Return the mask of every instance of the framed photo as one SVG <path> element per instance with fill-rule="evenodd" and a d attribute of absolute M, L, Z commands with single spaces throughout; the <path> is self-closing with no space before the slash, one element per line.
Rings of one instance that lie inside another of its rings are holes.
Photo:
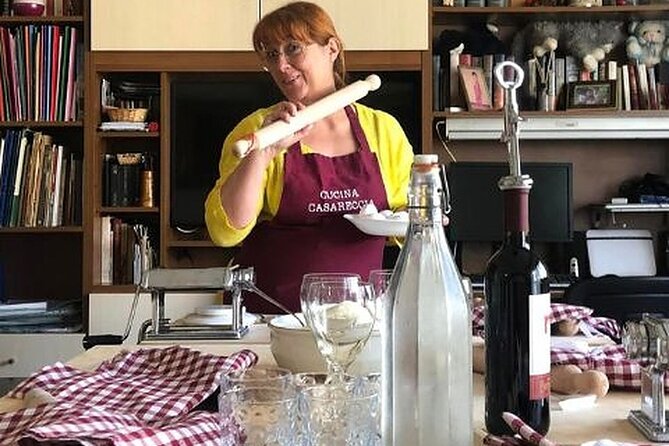
<path fill-rule="evenodd" d="M 616 80 L 607 80 L 605 81 L 593 81 L 571 82 L 568 85 L 568 90 L 567 109 L 614 109 L 617 107 L 616 100 Z"/>
<path fill-rule="evenodd" d="M 484 110 L 492 110 L 491 96 L 486 84 L 484 72 L 482 68 L 465 66 L 460 66 L 459 69 L 460 80 L 464 97 L 469 111 Z"/>

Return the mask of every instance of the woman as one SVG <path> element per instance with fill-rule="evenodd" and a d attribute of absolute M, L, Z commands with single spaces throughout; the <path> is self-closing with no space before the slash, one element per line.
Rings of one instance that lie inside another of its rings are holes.
<path fill-rule="evenodd" d="M 294 2 L 264 16 L 253 31 L 253 44 L 261 62 L 285 97 L 285 101 L 253 113 L 241 121 L 225 140 L 219 166 L 220 176 L 205 203 L 205 218 L 212 241 L 221 246 L 233 246 L 241 243 L 241 251 L 235 261 L 241 265 L 254 267 L 259 288 L 292 310 L 300 311 L 299 288 L 303 274 L 310 272 L 356 272 L 366 278 L 370 270 L 381 268 L 385 238 L 365 235 L 341 216 L 346 213 L 356 213 L 371 201 L 380 209 L 396 209 L 405 205 L 411 163 L 413 155 L 411 146 L 397 121 L 386 113 L 355 104 L 330 115 L 264 150 L 254 150 L 241 160 L 233 154 L 232 145 L 243 136 L 277 120 L 289 121 L 297 111 L 343 87 L 345 76 L 343 45 L 329 16 L 319 6 L 306 2 Z M 276 308 L 257 297 L 247 298 L 244 304 L 252 312 L 278 313 Z M 376 94 L 383 94 L 383 87 Z"/>

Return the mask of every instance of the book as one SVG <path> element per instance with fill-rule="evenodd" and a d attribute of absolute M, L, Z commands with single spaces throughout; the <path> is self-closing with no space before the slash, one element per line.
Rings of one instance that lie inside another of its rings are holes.
<path fill-rule="evenodd" d="M 448 76 L 449 82 L 449 101 L 447 105 L 450 107 L 460 107 L 464 105 L 464 101 L 460 91 L 459 68 L 461 54 L 465 46 L 461 43 L 459 46 L 451 50 L 450 51 L 449 72 Z"/>
<path fill-rule="evenodd" d="M 638 63 L 634 65 L 636 73 L 637 88 L 639 101 L 639 109 L 646 110 L 650 108 L 650 100 L 649 93 L 648 76 L 645 64 Z"/>
<path fill-rule="evenodd" d="M 635 65 L 630 65 L 628 70 L 629 74 L 630 86 L 630 99 L 632 110 L 640 110 L 639 93 L 639 89 L 637 79 L 638 74 L 636 68 L 635 70 Z"/>
<path fill-rule="evenodd" d="M 627 64 L 626 64 L 621 67 L 622 93 L 622 110 L 628 111 L 632 109 L 631 105 L 630 90 L 630 83 L 629 68 Z"/>
<path fill-rule="evenodd" d="M 656 76 L 655 71 L 655 67 L 648 67 L 647 70 L 648 77 L 649 99 L 649 109 L 656 110 L 660 110 L 659 104 L 657 86 Z"/>

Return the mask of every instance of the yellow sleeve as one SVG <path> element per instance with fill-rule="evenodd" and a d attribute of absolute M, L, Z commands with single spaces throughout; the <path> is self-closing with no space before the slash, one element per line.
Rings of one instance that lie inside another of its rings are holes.
<path fill-rule="evenodd" d="M 392 210 L 397 210 L 405 207 L 407 203 L 407 195 L 410 177 L 411 166 L 413 161 L 413 149 L 400 124 L 392 115 L 379 110 L 375 110 L 360 104 L 356 104 L 356 109 L 364 132 L 370 146 L 370 150 L 377 155 L 389 205 Z"/>
<path fill-rule="evenodd" d="M 258 221 L 271 219 L 277 212 L 281 196 L 283 180 L 283 155 L 277 155 L 265 172 L 263 180 L 262 194 L 258 198 L 256 213 L 256 218 L 243 228 L 235 228 L 231 223 L 220 199 L 220 189 L 227 179 L 236 169 L 240 160 L 232 151 L 233 144 L 241 138 L 260 128 L 265 115 L 269 109 L 260 109 L 242 120 L 225 139 L 219 163 L 219 177 L 209 194 L 205 202 L 205 220 L 210 237 L 215 244 L 226 247 L 239 244 L 251 231 Z"/>

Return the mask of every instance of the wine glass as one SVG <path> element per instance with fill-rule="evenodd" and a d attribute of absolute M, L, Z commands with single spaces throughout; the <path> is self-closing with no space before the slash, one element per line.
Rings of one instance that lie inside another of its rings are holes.
<path fill-rule="evenodd" d="M 368 280 L 373 289 L 375 296 L 374 301 L 376 305 L 375 309 L 377 321 L 379 321 L 383 314 L 382 307 L 384 303 L 387 290 L 389 286 L 393 271 L 392 269 L 379 269 L 375 270 L 371 270 L 369 276 Z"/>
<path fill-rule="evenodd" d="M 373 301 L 374 293 L 371 284 L 355 279 L 341 277 L 336 279 L 313 280 L 304 294 L 301 295 L 301 304 L 307 323 L 315 337 L 318 348 L 328 365 L 329 382 L 341 382 L 349 366 L 357 357 L 371 335 L 375 320 L 375 305 Z"/>

